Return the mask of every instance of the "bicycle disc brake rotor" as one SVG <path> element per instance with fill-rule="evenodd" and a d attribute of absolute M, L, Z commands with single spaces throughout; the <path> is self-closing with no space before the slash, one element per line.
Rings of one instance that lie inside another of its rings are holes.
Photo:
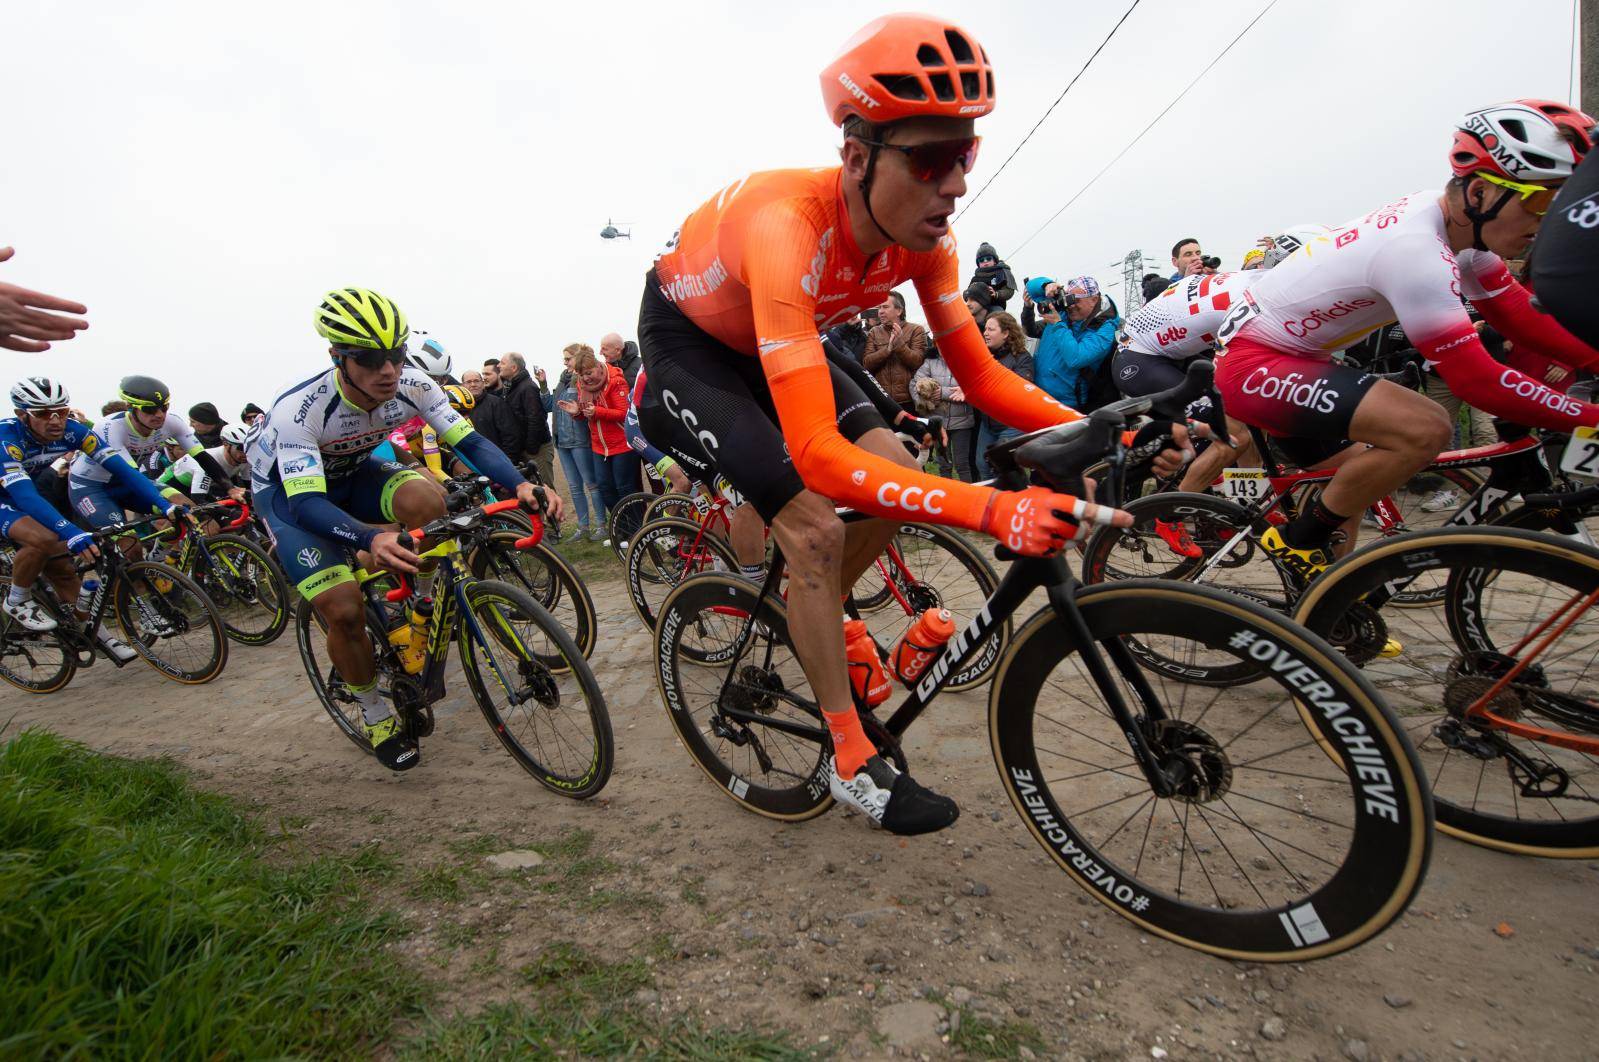
<path fill-rule="evenodd" d="M 1389 635 L 1387 624 L 1379 612 L 1363 602 L 1356 602 L 1340 615 L 1326 636 L 1328 641 L 1343 653 L 1350 662 L 1359 666 L 1376 659 L 1388 640 Z"/>
<path fill-rule="evenodd" d="M 943 608 L 943 601 L 937 589 L 923 582 L 900 583 L 901 588 L 913 613 L 920 614 L 929 609 Z"/>
<path fill-rule="evenodd" d="M 521 681 L 521 688 L 517 691 L 520 697 L 531 700 L 548 709 L 558 708 L 561 700 L 559 687 L 550 669 L 538 661 L 522 659 L 518 663 L 518 674 Z"/>
<path fill-rule="evenodd" d="M 1220 798 L 1229 791 L 1232 779 L 1232 767 L 1225 751 L 1211 734 L 1201 728 L 1180 720 L 1164 719 L 1153 722 L 1149 736 L 1150 744 L 1162 767 L 1175 784 L 1173 799 L 1194 803 L 1206 803 Z"/>
<path fill-rule="evenodd" d="M 780 674 L 756 665 L 745 665 L 740 668 L 737 678 L 727 688 L 724 706 L 751 713 L 770 714 L 777 706 L 777 695 L 786 689 Z"/>

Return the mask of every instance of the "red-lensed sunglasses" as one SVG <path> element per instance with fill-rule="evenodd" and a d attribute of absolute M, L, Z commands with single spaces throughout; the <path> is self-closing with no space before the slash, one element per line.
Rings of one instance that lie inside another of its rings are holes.
<path fill-rule="evenodd" d="M 975 136 L 953 139 L 933 141 L 910 145 L 902 145 L 875 140 L 861 140 L 871 146 L 896 151 L 906 156 L 909 170 L 913 177 L 922 182 L 931 182 L 941 179 L 955 166 L 959 165 L 963 173 L 970 173 L 975 165 L 981 138 Z"/>

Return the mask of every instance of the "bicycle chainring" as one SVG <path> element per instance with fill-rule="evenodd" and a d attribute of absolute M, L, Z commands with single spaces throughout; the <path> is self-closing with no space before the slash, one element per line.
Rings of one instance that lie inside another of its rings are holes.
<path fill-rule="evenodd" d="M 1232 779 L 1232 767 L 1225 750 L 1206 730 L 1181 720 L 1162 719 L 1146 725 L 1151 748 L 1174 787 L 1172 799 L 1192 803 L 1206 803 L 1219 799 L 1229 791 Z"/>

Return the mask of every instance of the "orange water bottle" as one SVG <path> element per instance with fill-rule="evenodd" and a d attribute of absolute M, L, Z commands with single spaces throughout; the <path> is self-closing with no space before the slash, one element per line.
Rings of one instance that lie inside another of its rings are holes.
<path fill-rule="evenodd" d="M 939 608 L 929 608 L 923 612 L 899 640 L 891 655 L 891 663 L 895 674 L 905 686 L 912 686 L 938 656 L 955 632 L 955 626 L 950 611 Z"/>
<path fill-rule="evenodd" d="M 870 706 L 876 706 L 887 699 L 892 690 L 876 646 L 863 620 L 844 620 L 845 647 L 849 676 L 855 697 Z"/>

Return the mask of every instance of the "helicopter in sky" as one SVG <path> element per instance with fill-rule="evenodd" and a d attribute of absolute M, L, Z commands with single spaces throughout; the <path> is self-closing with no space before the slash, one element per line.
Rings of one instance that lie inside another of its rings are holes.
<path fill-rule="evenodd" d="M 630 231 L 620 231 L 613 222 L 609 218 L 606 225 L 600 232 L 600 238 L 607 240 L 613 240 L 619 238 L 625 238 L 630 239 L 631 235 Z M 622 224 L 631 224 L 625 222 Z"/>

